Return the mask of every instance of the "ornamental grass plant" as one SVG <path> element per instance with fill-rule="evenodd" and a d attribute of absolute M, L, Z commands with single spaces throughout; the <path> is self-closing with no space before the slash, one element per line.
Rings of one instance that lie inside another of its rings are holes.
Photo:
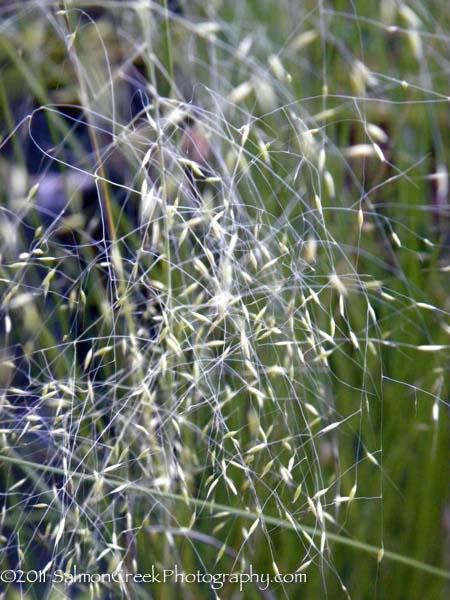
<path fill-rule="evenodd" d="M 450 19 L 444 0 L 384 0 L 366 3 L 343 0 L 269 1 L 32 0 L 1 3 L 0 12 L 0 541 L 0 599 L 176 598 L 439 599 L 449 593 L 450 546 L 449 457 L 450 215 L 448 206 Z M 124 575 L 162 573 L 166 568 L 186 575 L 163 582 L 135 580 Z M 223 574 L 270 575 L 266 589 L 254 579 L 242 585 Z M 118 580 L 75 579 L 74 574 L 123 574 Z"/>

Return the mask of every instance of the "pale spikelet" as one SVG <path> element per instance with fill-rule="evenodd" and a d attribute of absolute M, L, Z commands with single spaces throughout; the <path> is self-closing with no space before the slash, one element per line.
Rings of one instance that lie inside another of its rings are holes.
<path fill-rule="evenodd" d="M 367 131 L 371 138 L 373 138 L 377 143 L 387 144 L 389 140 L 387 133 L 380 127 L 372 123 L 367 123 Z"/>
<path fill-rule="evenodd" d="M 247 386 L 247 388 L 248 392 L 254 396 L 255 396 L 258 401 L 259 404 L 262 405 L 262 403 L 267 397 L 262 391 L 257 388 L 253 386 Z"/>
<path fill-rule="evenodd" d="M 267 447 L 267 443 L 260 443 L 247 450 L 247 454 L 253 454 L 257 453 L 261 451 Z"/>
<path fill-rule="evenodd" d="M 61 382 L 59 383 L 58 384 L 58 388 L 64 393 L 72 397 L 73 396 L 75 395 L 74 389 L 71 387 Z"/>
<path fill-rule="evenodd" d="M 234 466 L 245 473 L 247 473 L 248 475 L 249 470 L 247 466 L 238 463 L 235 461 L 231 460 L 227 463 L 230 465 L 232 465 Z M 233 438 L 234 442 L 237 442 L 236 438 Z"/>
<path fill-rule="evenodd" d="M 307 496 L 307 502 L 309 506 L 309 508 L 313 515 L 317 518 L 317 515 L 316 506 L 311 497 L 309 496 Z"/>
<path fill-rule="evenodd" d="M 192 311 L 191 313 L 193 317 L 194 317 L 200 321 L 208 325 L 211 325 L 211 321 L 209 318 L 202 314 L 195 311 Z"/>
<path fill-rule="evenodd" d="M 206 495 L 206 499 L 207 498 L 211 495 L 212 492 L 219 482 L 219 477 L 218 477 L 214 479 L 213 480 L 210 486 Z"/>
<path fill-rule="evenodd" d="M 315 417 L 318 417 L 319 415 L 319 414 L 317 410 L 314 406 L 309 403 L 306 402 L 304 405 L 307 410 Z"/>
<path fill-rule="evenodd" d="M 258 379 L 258 373 L 254 366 L 253 365 L 249 360 L 245 360 L 245 366 L 248 372 L 253 378 L 256 382 Z M 269 372 L 268 375 L 270 376 Z"/>
<path fill-rule="evenodd" d="M 276 257 L 270 260 L 262 266 L 261 271 L 262 272 L 271 268 L 272 267 L 279 261 L 280 257 Z"/>
<path fill-rule="evenodd" d="M 254 320 L 255 324 L 259 323 L 262 319 L 267 310 L 268 306 L 266 305 L 255 315 Z"/>
<path fill-rule="evenodd" d="M 309 533 L 304 529 L 302 529 L 302 534 L 308 542 L 312 547 L 316 548 L 316 546 L 313 539 Z"/>
<path fill-rule="evenodd" d="M 302 489 L 302 483 L 300 483 L 297 487 L 292 500 L 293 504 L 294 502 L 295 504 L 300 496 Z"/>
<path fill-rule="evenodd" d="M 260 476 L 262 478 L 265 476 L 270 472 L 271 472 L 274 462 L 275 462 L 274 459 L 271 459 L 271 460 L 267 462 Z M 263 448 L 265 447 L 265 444 L 262 444 Z"/>
<path fill-rule="evenodd" d="M 29 264 L 25 261 L 19 261 L 21 262 L 17 262 L 9 264 L 8 267 L 11 269 L 22 269 L 20 268 L 25 267 Z"/>
<path fill-rule="evenodd" d="M 55 531 L 55 539 L 54 544 L 55 548 L 57 547 L 64 533 L 65 529 L 65 517 L 63 517 L 60 521 Z"/>
<path fill-rule="evenodd" d="M 260 522 L 260 520 L 258 517 L 253 523 L 248 531 L 246 536 L 244 536 L 247 541 L 256 530 Z"/>
<path fill-rule="evenodd" d="M 190 168 L 195 175 L 200 178 L 204 178 L 205 177 L 198 163 L 188 158 L 183 157 L 179 157 L 181 158 L 178 158 L 178 162 Z"/>
<path fill-rule="evenodd" d="M 236 58 L 242 61 L 244 60 L 250 51 L 253 44 L 253 38 L 249 35 L 247 35 L 247 36 L 243 38 L 238 47 L 236 53 Z"/>
<path fill-rule="evenodd" d="M 272 84 L 271 80 L 265 77 L 253 76 L 252 79 L 252 88 L 257 91 L 256 97 L 258 104 L 263 112 L 270 112 L 276 109 L 278 104 L 277 97 L 276 93 Z"/>
<path fill-rule="evenodd" d="M 370 303 L 368 301 L 367 306 L 368 314 L 375 325 L 377 323 L 377 319 L 375 311 Z"/>
<path fill-rule="evenodd" d="M 280 576 L 280 572 L 278 567 L 275 561 L 273 561 L 272 564 L 273 570 L 276 576 Z"/>
<path fill-rule="evenodd" d="M 129 487 L 129 483 L 125 483 L 118 486 L 109 492 L 108 495 L 115 495 L 119 494 L 125 490 Z"/>
<path fill-rule="evenodd" d="M 440 205 L 445 206 L 448 200 L 449 192 L 449 174 L 446 165 L 440 164 L 437 168 L 435 173 L 429 174 L 428 179 L 435 181 L 436 185 L 436 194 Z"/>
<path fill-rule="evenodd" d="M 343 282 L 341 278 L 335 273 L 333 273 L 329 278 L 330 283 L 333 288 L 342 296 L 346 296 L 348 293 L 348 291 Z"/>
<path fill-rule="evenodd" d="M 168 348 L 174 352 L 176 356 L 181 356 L 183 352 L 181 347 L 178 341 L 175 336 L 171 333 L 166 334 L 166 341 Z"/>
<path fill-rule="evenodd" d="M 11 169 L 9 176 L 9 181 L 11 193 L 13 197 L 18 198 L 23 198 L 27 196 L 27 178 L 26 173 L 24 168 L 20 166 L 14 164 Z"/>
<path fill-rule="evenodd" d="M 359 208 L 357 215 L 357 221 L 360 231 L 364 223 L 364 213 L 362 209 L 363 208 Z"/>
<path fill-rule="evenodd" d="M 111 465 L 102 470 L 102 474 L 106 474 L 116 470 L 120 468 L 123 464 L 124 463 L 119 462 L 119 463 Z"/>
<path fill-rule="evenodd" d="M 66 36 L 66 42 L 67 50 L 69 53 L 72 49 L 75 43 L 76 37 L 76 31 L 75 31 Z"/>
<path fill-rule="evenodd" d="M 317 499 L 316 500 L 324 496 L 328 492 L 329 488 L 329 487 L 318 490 L 315 494 L 314 493 L 313 499 Z"/>
<path fill-rule="evenodd" d="M 325 530 L 323 530 L 321 534 L 320 545 L 320 554 L 323 555 L 324 553 L 325 548 L 327 539 Z M 323 523 L 323 520 L 320 522 Z"/>
<path fill-rule="evenodd" d="M 247 256 L 251 266 L 255 272 L 258 268 L 258 264 L 256 256 L 252 249 L 250 250 Z"/>
<path fill-rule="evenodd" d="M 44 291 L 44 297 L 46 297 L 48 293 L 50 286 L 51 283 L 56 273 L 56 269 L 51 269 L 44 278 L 42 282 L 42 286 Z"/>
<path fill-rule="evenodd" d="M 9 335 L 12 329 L 12 324 L 10 316 L 7 314 L 4 319 L 5 334 L 8 335 Z"/>
<path fill-rule="evenodd" d="M 56 257 L 48 256 L 42 256 L 44 257 L 39 257 L 38 260 L 43 263 L 48 263 L 53 262 L 57 260 Z"/>
<path fill-rule="evenodd" d="M 440 345 L 435 345 L 429 344 L 431 345 L 419 345 L 415 348 L 419 351 L 424 352 L 439 352 L 448 348 L 450 346 Z"/>
<path fill-rule="evenodd" d="M 422 26 L 422 21 L 414 11 L 407 5 L 402 3 L 398 10 L 399 14 L 403 19 L 411 28 L 418 29 Z"/>
<path fill-rule="evenodd" d="M 378 158 L 382 163 L 386 162 L 386 159 L 382 150 L 378 144 L 374 142 L 372 145 L 375 153 Z"/>
<path fill-rule="evenodd" d="M 293 50 L 301 50 L 309 45 L 317 39 L 319 34 L 316 30 L 307 30 L 296 36 L 292 40 L 289 44 L 289 48 Z"/>
<path fill-rule="evenodd" d="M 229 94 L 227 98 L 228 101 L 233 104 L 240 104 L 251 94 L 253 90 L 253 86 L 250 81 L 246 81 L 241 84 L 232 90 Z"/>
<path fill-rule="evenodd" d="M 76 290 L 74 289 L 72 289 L 69 295 L 69 303 L 68 301 L 69 308 L 71 311 L 74 310 L 75 307 L 77 303 L 77 297 Z"/>
<path fill-rule="evenodd" d="M 213 272 L 216 266 L 214 255 L 208 247 L 205 247 L 204 250 L 205 255 L 212 269 L 211 268 L 212 272 Z"/>
<path fill-rule="evenodd" d="M 349 503 L 351 503 L 354 499 L 356 494 L 357 488 L 356 482 L 352 488 L 351 489 L 348 498 Z"/>
<path fill-rule="evenodd" d="M 241 136 L 241 147 L 244 147 L 248 139 L 250 130 L 250 125 L 246 124 L 239 129 L 239 132 Z"/>
<path fill-rule="evenodd" d="M 338 421 L 330 424 L 318 432 L 318 434 L 323 435 L 337 428 L 341 425 L 343 421 Z"/>
<path fill-rule="evenodd" d="M 415 305 L 419 308 L 421 308 L 425 310 L 434 311 L 439 311 L 439 309 L 435 306 L 427 303 L 421 302 L 416 302 Z"/>
<path fill-rule="evenodd" d="M 370 462 L 372 462 L 374 465 L 379 466 L 379 464 L 377 460 L 373 454 L 368 451 L 366 451 L 366 456 Z"/>
<path fill-rule="evenodd" d="M 162 134 L 162 132 L 159 128 L 158 125 L 151 115 L 149 110 L 145 110 L 145 114 L 148 122 L 150 126 L 153 131 L 157 132 L 159 138 Z M 144 166 L 148 163 L 144 161 L 146 160 L 149 161 L 153 148 L 152 148 L 147 151 L 144 160 L 142 164 Z"/>
<path fill-rule="evenodd" d="M 304 571 L 313 563 L 313 559 L 310 559 L 301 564 L 295 572 L 298 573 L 300 573 Z"/>
<path fill-rule="evenodd" d="M 250 351 L 250 345 L 244 328 L 242 328 L 240 338 L 240 343 L 242 352 L 245 358 L 249 360 L 251 356 Z"/>
<path fill-rule="evenodd" d="M 439 420 L 439 401 L 440 400 L 436 399 L 432 407 L 432 419 L 436 424 Z"/>
<path fill-rule="evenodd" d="M 346 600 L 352 600 L 347 588 L 346 587 L 345 585 L 341 583 L 341 588 L 346 598 Z"/>
<path fill-rule="evenodd" d="M 176 106 L 168 113 L 166 115 L 164 119 L 164 124 L 165 128 L 172 126 L 178 126 L 189 116 L 189 112 L 184 107 L 180 105 L 181 106 Z"/>
<path fill-rule="evenodd" d="M 112 548 L 108 545 L 108 547 L 107 547 L 97 556 L 96 561 L 97 562 L 101 561 L 105 556 L 112 552 Z"/>
<path fill-rule="evenodd" d="M 396 300 L 395 297 L 388 293 L 383 291 L 381 291 L 380 294 L 381 297 L 385 300 L 392 302 Z"/>
<path fill-rule="evenodd" d="M 216 183 L 220 183 L 222 182 L 222 178 L 218 176 L 211 176 L 209 177 L 205 177 L 204 179 L 205 183 L 212 183 L 210 184 Z"/>
<path fill-rule="evenodd" d="M 149 190 L 148 185 L 146 178 L 144 180 L 141 189 L 141 198 L 140 213 L 141 223 L 145 224 L 151 222 L 155 212 L 156 206 L 162 206 L 161 198 L 153 186 Z"/>
<path fill-rule="evenodd" d="M 343 152 L 345 157 L 349 159 L 369 158 L 378 156 L 374 144 L 369 144 L 361 143 L 345 148 Z"/>
<path fill-rule="evenodd" d="M 227 486 L 233 494 L 234 495 L 236 496 L 238 493 L 234 483 L 231 478 L 227 476 L 225 471 L 224 470 L 223 475 L 224 479 Z"/>
<path fill-rule="evenodd" d="M 334 199 L 336 194 L 335 187 L 335 185 L 333 177 L 329 171 L 325 171 L 324 174 L 324 181 L 326 189 L 328 194 L 331 199 Z"/>
<path fill-rule="evenodd" d="M 297 529 L 297 524 L 294 519 L 292 515 L 286 510 L 284 512 L 287 519 L 295 530 Z"/>
<path fill-rule="evenodd" d="M 417 15 L 411 8 L 404 4 L 402 4 L 399 9 L 399 13 L 410 29 L 409 30 L 406 35 L 412 52 L 417 61 L 420 62 L 424 57 L 422 40 L 419 34 L 418 29 L 422 28 L 422 23 L 420 19 Z"/>
<path fill-rule="evenodd" d="M 274 54 L 271 54 L 268 59 L 268 63 L 270 71 L 272 72 L 275 77 L 281 81 L 285 81 L 287 78 L 287 73 L 282 63 L 280 57 Z"/>
<path fill-rule="evenodd" d="M 286 375 L 286 370 L 280 365 L 273 365 L 269 367 L 268 367 L 266 372 L 269 377 L 272 378 L 278 376 L 282 376 Z"/>
<path fill-rule="evenodd" d="M 292 117 L 297 127 L 296 128 L 298 132 L 297 140 L 300 151 L 306 158 L 312 162 L 316 162 L 319 151 L 319 145 L 314 136 L 317 130 L 312 130 L 307 128 L 304 123 L 297 115 L 293 114 Z"/>
<path fill-rule="evenodd" d="M 265 245 L 261 243 L 259 247 L 261 251 L 261 252 L 266 260 L 269 261 L 273 258 L 272 257 L 269 251 Z"/>
<path fill-rule="evenodd" d="M 350 79 L 353 87 L 356 94 L 364 96 L 368 87 L 371 88 L 377 86 L 377 80 L 376 78 L 367 67 L 365 64 L 358 60 L 353 63 L 350 75 Z"/>
<path fill-rule="evenodd" d="M 21 479 L 14 484 L 12 485 L 8 488 L 9 492 L 15 491 L 16 490 L 20 488 L 27 480 L 27 478 L 22 478 L 24 479 Z"/>
<path fill-rule="evenodd" d="M 291 473 L 293 468 L 295 464 L 295 455 L 292 455 L 289 461 L 287 469 L 289 473 Z"/>
<path fill-rule="evenodd" d="M 339 495 L 335 497 L 333 503 L 337 505 L 351 501 L 349 496 L 341 496 Z"/>
<path fill-rule="evenodd" d="M 210 34 L 218 33 L 221 29 L 221 25 L 216 21 L 204 21 L 195 25 L 194 31 L 198 36 L 207 38 L 207 39 L 211 40 L 215 39 Z"/>
<path fill-rule="evenodd" d="M 313 120 L 317 123 L 325 122 L 335 117 L 339 110 L 335 109 L 326 109 L 317 113 L 313 116 Z"/>
<path fill-rule="evenodd" d="M 178 239 L 178 245 L 180 249 L 186 239 L 189 230 L 187 226 L 183 227 L 182 231 Z"/>
<path fill-rule="evenodd" d="M 360 347 L 359 344 L 357 337 L 353 331 L 351 330 L 350 329 L 349 334 L 352 345 L 356 348 L 354 349 L 359 350 Z"/>
<path fill-rule="evenodd" d="M 314 199 L 315 205 L 321 217 L 323 217 L 323 213 L 321 200 L 318 194 L 315 194 Z"/>
<path fill-rule="evenodd" d="M 149 162 L 153 152 L 154 152 L 153 146 L 151 146 L 146 152 L 143 159 L 142 160 L 141 165 L 141 169 L 145 169 Z M 147 189 L 148 185 L 146 179 L 144 179 L 141 189 L 141 194 L 145 193 Z"/>
<path fill-rule="evenodd" d="M 324 148 L 321 148 L 319 152 L 318 159 L 318 168 L 319 172 L 323 172 L 325 166 L 326 160 L 326 153 Z"/>
<path fill-rule="evenodd" d="M 146 448 L 140 452 L 136 459 L 138 462 L 148 456 L 151 451 L 150 448 Z M 149 437 L 149 433 L 143 428 L 146 436 L 147 437 Z"/>
<path fill-rule="evenodd" d="M 335 344 L 334 340 L 332 336 L 326 332 L 322 330 L 318 330 L 319 335 L 323 338 L 330 343 L 334 345 Z"/>
<path fill-rule="evenodd" d="M 392 230 L 391 235 L 392 239 L 394 243 L 397 247 L 401 248 L 402 245 L 399 236 L 393 231 Z"/>
<path fill-rule="evenodd" d="M 201 260 L 197 258 L 195 258 L 193 264 L 194 268 L 201 274 L 205 277 L 209 277 L 209 270 Z"/>
<path fill-rule="evenodd" d="M 88 388 L 87 393 L 87 400 L 89 400 L 92 404 L 94 401 L 94 389 L 92 383 L 93 382 L 89 379 L 88 378 L 87 385 Z"/>
<path fill-rule="evenodd" d="M 316 237 L 310 234 L 304 244 L 304 257 L 306 262 L 312 264 L 316 262 L 317 254 L 318 243 Z"/>
<path fill-rule="evenodd" d="M 27 202 L 31 202 L 33 200 L 37 193 L 40 185 L 40 182 L 38 182 L 32 186 L 29 191 L 27 195 L 26 200 Z"/>
<path fill-rule="evenodd" d="M 96 358 L 104 356 L 112 351 L 114 347 L 112 346 L 105 346 L 101 348 L 94 353 L 94 357 Z"/>
<path fill-rule="evenodd" d="M 331 316 L 330 319 L 330 337 L 332 342 L 334 342 L 334 339 L 336 331 L 336 325 L 335 320 L 333 316 Z"/>

